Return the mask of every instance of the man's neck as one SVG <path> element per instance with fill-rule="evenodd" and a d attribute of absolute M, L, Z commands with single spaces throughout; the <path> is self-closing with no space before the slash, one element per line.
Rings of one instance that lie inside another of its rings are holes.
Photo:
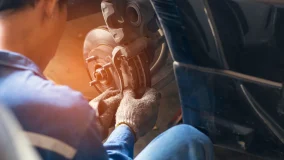
<path fill-rule="evenodd" d="M 41 57 L 37 55 L 37 50 L 38 46 L 35 46 L 35 45 L 32 40 L 37 37 L 36 32 L 38 26 L 35 25 L 34 20 L 35 17 L 32 10 L 26 10 L 22 11 L 16 11 L 21 13 L 13 13 L 13 11 L 10 11 L 0 12 L 0 49 L 5 50 L 16 52 L 23 55 L 27 57 L 36 63 L 40 68 L 42 70 L 45 68 L 46 64 L 41 62 Z M 40 38 L 40 35 L 37 36 Z M 27 18 L 22 18 L 25 17 Z M 40 65 L 43 64 L 45 65 Z"/>

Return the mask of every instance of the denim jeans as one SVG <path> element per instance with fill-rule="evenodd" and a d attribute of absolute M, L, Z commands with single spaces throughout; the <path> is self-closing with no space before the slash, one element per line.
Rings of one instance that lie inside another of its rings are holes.
<path fill-rule="evenodd" d="M 205 135 L 193 127 L 189 125 L 182 124 L 174 127 L 168 130 L 157 137 L 134 159 L 143 160 L 214 160 L 213 146 L 211 140 Z"/>

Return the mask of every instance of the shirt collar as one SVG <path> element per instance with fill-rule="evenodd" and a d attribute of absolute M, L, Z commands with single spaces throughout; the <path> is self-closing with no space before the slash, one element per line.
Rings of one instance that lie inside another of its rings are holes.
<path fill-rule="evenodd" d="M 10 51 L 0 50 L 0 66 L 6 66 L 14 68 L 26 70 L 30 70 L 34 72 L 36 74 L 42 77 L 44 77 L 40 69 L 39 68 L 33 61 L 26 57 L 18 53 L 12 52 Z"/>

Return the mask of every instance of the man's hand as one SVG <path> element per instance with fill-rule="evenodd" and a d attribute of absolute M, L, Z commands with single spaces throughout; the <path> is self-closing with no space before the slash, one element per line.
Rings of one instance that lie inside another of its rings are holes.
<path fill-rule="evenodd" d="M 133 91 L 129 90 L 125 90 L 124 92 L 124 96 L 117 111 L 116 116 L 116 126 L 119 126 L 121 124 L 125 124 L 129 126 L 134 132 L 136 135 L 136 139 L 137 139 L 142 136 L 143 136 L 153 128 L 156 122 L 158 114 L 159 106 L 159 101 L 161 98 L 161 94 L 154 89 L 147 89 L 145 93 L 142 97 L 141 99 L 135 99 L 135 95 Z"/>
<path fill-rule="evenodd" d="M 122 98 L 122 96 L 118 90 L 109 89 L 103 93 L 88 103 L 97 111 L 99 122 L 98 126 L 102 132 L 102 137 L 104 140 L 108 134 L 108 129 L 111 128 L 114 120 L 114 116 L 116 112 L 120 102 Z"/>

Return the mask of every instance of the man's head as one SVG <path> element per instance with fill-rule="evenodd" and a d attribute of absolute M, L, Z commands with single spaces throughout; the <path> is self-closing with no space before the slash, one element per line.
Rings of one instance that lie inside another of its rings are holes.
<path fill-rule="evenodd" d="M 26 56 L 31 59 L 39 65 L 41 69 L 44 69 L 52 57 L 54 56 L 65 26 L 67 15 L 67 0 L 0 0 L 0 49 L 9 50 L 20 53 Z"/>
<path fill-rule="evenodd" d="M 39 1 L 41 0 L 0 0 L 0 11 L 6 10 L 9 9 L 17 9 L 28 5 L 32 6 L 36 6 L 34 5 Z M 66 4 L 66 0 L 59 0 L 58 2 L 61 7 L 65 5 Z"/>

